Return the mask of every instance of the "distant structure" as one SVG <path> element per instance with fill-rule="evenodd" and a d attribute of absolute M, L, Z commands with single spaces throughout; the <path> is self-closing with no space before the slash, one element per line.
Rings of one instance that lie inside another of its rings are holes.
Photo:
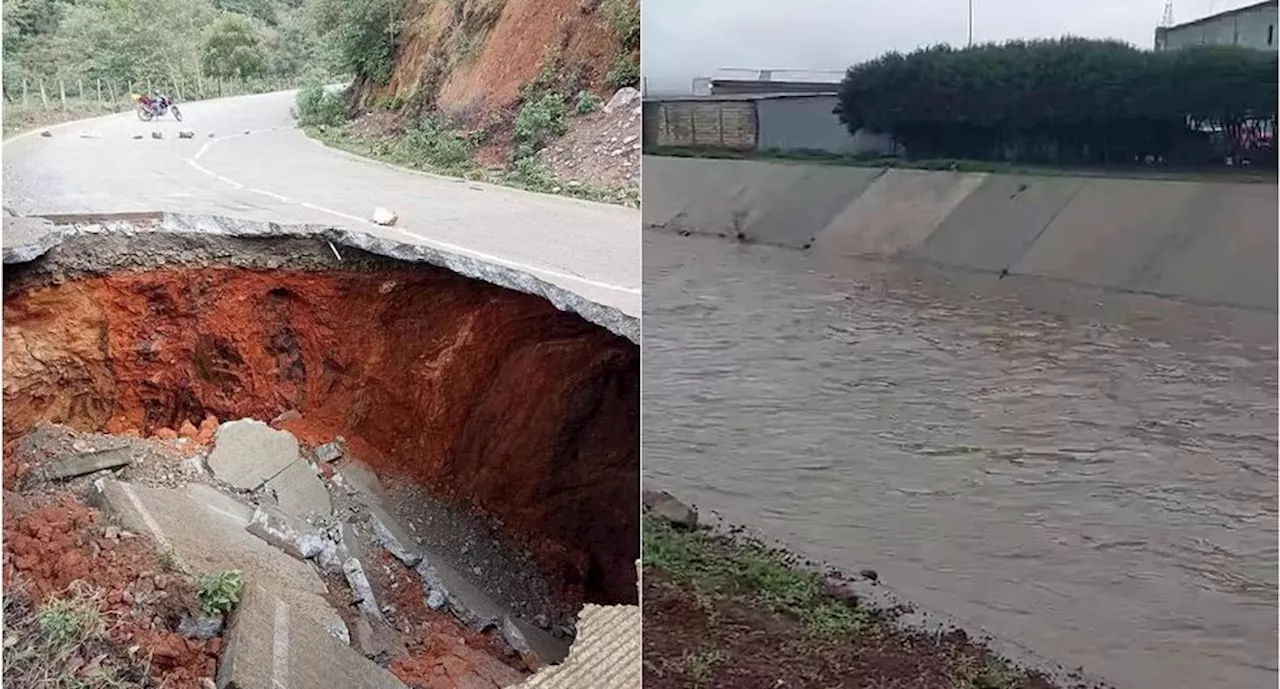
<path fill-rule="evenodd" d="M 1211 44 L 1222 45 L 1236 45 L 1265 50 L 1277 51 L 1277 40 L 1276 29 L 1280 0 L 1266 0 L 1181 24 L 1172 25 L 1172 1 L 1166 4 L 1162 24 L 1168 23 L 1155 29 L 1155 51 L 1176 50 L 1190 46 Z"/>
<path fill-rule="evenodd" d="M 793 94 L 836 94 L 844 75 L 844 71 L 818 70 L 794 70 L 727 68 L 718 71 L 709 78 L 709 95 L 770 95 Z"/>

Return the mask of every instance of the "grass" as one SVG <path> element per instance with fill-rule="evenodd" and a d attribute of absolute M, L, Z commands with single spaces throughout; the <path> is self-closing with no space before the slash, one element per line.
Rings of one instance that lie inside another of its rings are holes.
<path fill-rule="evenodd" d="M 714 159 L 753 160 L 786 163 L 831 165 L 876 168 L 888 168 L 1044 176 L 1100 177 L 1128 179 L 1157 179 L 1246 183 L 1277 183 L 1276 169 L 1247 168 L 1176 168 L 1059 166 L 956 159 L 907 159 L 892 157 L 850 156 L 821 151 L 738 151 L 722 149 L 676 147 L 646 147 L 644 155 Z"/>
<path fill-rule="evenodd" d="M 686 651 L 682 659 L 682 671 L 689 680 L 692 689 L 698 689 L 710 681 L 722 659 L 721 654 L 715 650 L 705 650 L 700 652 Z"/>
<path fill-rule="evenodd" d="M 774 612 L 789 615 L 802 622 L 810 633 L 823 638 L 867 632 L 875 622 L 874 616 L 826 594 L 820 576 L 787 563 L 785 555 L 751 542 L 737 542 L 714 537 L 703 532 L 682 532 L 661 521 L 645 518 L 643 537 L 643 564 L 661 571 L 672 581 L 693 591 L 704 609 L 712 608 L 715 597 L 727 597 L 747 600 Z"/>
<path fill-rule="evenodd" d="M 84 100 L 68 99 L 66 107 L 45 108 L 39 105 L 6 104 L 3 110 L 3 136 L 7 138 L 16 134 L 66 122 L 129 111 L 133 104 L 127 101 L 103 103 L 93 100 Z"/>
<path fill-rule="evenodd" d="M 358 155 L 425 172 L 544 193 L 556 194 L 592 201 L 632 207 L 639 207 L 639 190 L 634 187 L 605 188 L 588 185 L 568 185 L 554 178 L 533 153 L 516 157 L 507 170 L 495 170 L 479 166 L 473 157 L 479 143 L 466 133 L 433 123 L 424 125 L 421 120 L 416 127 L 397 137 L 368 136 L 355 132 L 349 123 L 334 127 L 306 127 L 307 134 L 328 145 Z"/>
<path fill-rule="evenodd" d="M 102 612 L 101 592 L 77 581 L 66 591 L 49 599 L 40 605 L 35 605 L 19 587 L 7 587 L 4 593 L 3 668 L 6 689 L 140 689 L 149 673 L 144 662 L 138 661 L 124 668 L 101 661 L 112 653 L 111 643 L 107 638 L 108 620 Z"/>

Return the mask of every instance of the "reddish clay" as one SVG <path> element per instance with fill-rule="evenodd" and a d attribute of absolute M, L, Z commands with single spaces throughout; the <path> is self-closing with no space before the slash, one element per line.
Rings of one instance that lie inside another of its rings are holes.
<path fill-rule="evenodd" d="M 472 505 L 503 522 L 510 535 L 532 548 L 568 601 L 629 602 L 636 600 L 634 561 L 638 556 L 639 347 L 540 299 L 433 269 L 370 273 L 266 271 L 209 268 L 122 273 L 7 294 L 4 305 L 4 435 L 11 441 L 43 419 L 81 429 L 170 434 L 185 423 L 204 425 L 199 436 L 210 436 L 207 417 L 269 419 L 293 409 L 302 417 L 286 425 L 310 442 L 344 435 L 355 452 L 390 478 L 417 480 L 442 498 Z"/>
<path fill-rule="evenodd" d="M 138 645 L 142 657 L 150 657 L 151 675 L 173 689 L 200 689 L 202 678 L 213 677 L 222 640 L 189 640 L 172 631 L 179 616 L 194 604 L 194 591 L 185 577 L 164 572 L 156 560 L 154 545 L 139 537 L 107 538 L 98 524 L 98 513 L 65 496 L 24 513 L 5 500 L 3 527 L 5 560 L 2 583 L 8 590 L 21 590 L 38 603 L 66 593 L 72 582 L 80 580 L 101 591 L 101 611 L 113 622 L 108 628 L 109 638 L 126 646 Z M 144 589 L 163 589 L 167 596 L 143 607 L 133 592 Z"/>

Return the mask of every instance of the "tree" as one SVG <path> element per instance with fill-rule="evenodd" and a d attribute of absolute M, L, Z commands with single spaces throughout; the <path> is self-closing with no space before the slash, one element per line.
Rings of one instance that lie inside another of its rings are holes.
<path fill-rule="evenodd" d="M 205 75 L 217 78 L 254 78 L 264 76 L 268 73 L 268 61 L 263 49 L 262 37 L 251 21 L 239 15 L 225 14 L 213 26 L 203 44 L 200 67 Z"/>

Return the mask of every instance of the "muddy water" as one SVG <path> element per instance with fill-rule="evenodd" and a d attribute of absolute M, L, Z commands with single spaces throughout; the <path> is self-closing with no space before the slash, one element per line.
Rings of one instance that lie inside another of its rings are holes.
<path fill-rule="evenodd" d="M 844 568 L 873 567 L 898 592 L 1071 667 L 1080 665 L 1122 688 L 1270 687 L 1276 684 L 1277 437 L 1275 315 L 1224 311 L 1135 296 L 1111 296 L 1063 285 L 867 264 L 832 277 L 807 254 L 650 233 L 645 236 L 643 458 L 646 487 L 669 489 L 736 523 L 751 526 L 804 554 Z"/>

